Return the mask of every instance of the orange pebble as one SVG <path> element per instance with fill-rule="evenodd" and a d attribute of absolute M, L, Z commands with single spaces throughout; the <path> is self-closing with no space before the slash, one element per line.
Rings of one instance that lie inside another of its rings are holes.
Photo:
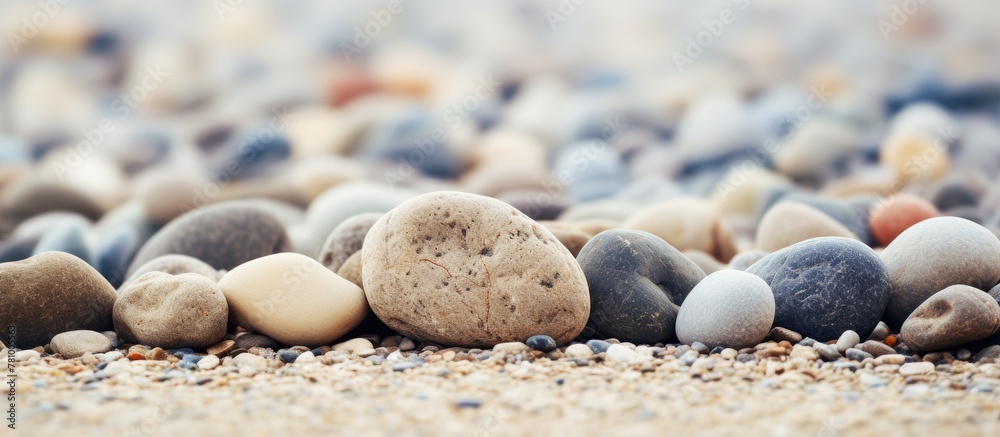
<path fill-rule="evenodd" d="M 897 343 L 897 339 L 895 335 L 888 335 L 883 342 L 887 345 L 891 347 L 894 347 Z"/>

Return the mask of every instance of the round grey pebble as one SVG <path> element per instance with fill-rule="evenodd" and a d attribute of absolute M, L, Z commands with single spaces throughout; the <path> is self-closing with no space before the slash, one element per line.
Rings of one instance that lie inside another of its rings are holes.
<path fill-rule="evenodd" d="M 535 335 L 528 338 L 525 343 L 532 349 L 541 351 L 545 352 L 549 352 L 557 348 L 557 345 L 555 341 L 552 337 L 545 335 Z"/>
<path fill-rule="evenodd" d="M 593 339 L 586 342 L 586 345 L 596 354 L 606 352 L 608 348 L 612 345 L 606 341 Z"/>
<path fill-rule="evenodd" d="M 846 358 L 847 358 L 853 361 L 862 361 L 867 358 L 874 358 L 872 355 L 859 349 L 851 348 L 846 350 L 845 354 Z"/>

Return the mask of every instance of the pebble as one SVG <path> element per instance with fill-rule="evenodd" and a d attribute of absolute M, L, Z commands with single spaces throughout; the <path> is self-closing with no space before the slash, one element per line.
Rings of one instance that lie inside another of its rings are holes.
<path fill-rule="evenodd" d="M 803 340 L 803 336 L 796 332 L 786 328 L 780 327 L 775 327 L 771 329 L 766 338 L 769 340 L 777 342 L 786 341 L 792 344 L 798 344 Z"/>
<path fill-rule="evenodd" d="M 612 362 L 630 363 L 639 357 L 639 354 L 633 350 L 619 344 L 614 344 L 609 347 L 605 353 L 606 355 L 606 359 Z"/>
<path fill-rule="evenodd" d="M 981 290 L 965 285 L 953 285 L 933 295 L 916 308 L 903 324 L 900 334 L 909 348 L 916 352 L 938 351 L 946 350 L 965 343 L 989 337 L 1000 330 L 1000 304 Z"/>
<path fill-rule="evenodd" d="M 549 352 L 557 348 L 557 344 L 554 339 L 546 335 L 535 335 L 528 338 L 525 343 L 532 349 L 541 351 L 545 352 Z"/>
<path fill-rule="evenodd" d="M 110 340 L 102 334 L 98 332 L 85 330 L 77 330 L 68 332 L 60 333 L 52 338 L 50 346 L 54 353 L 62 355 L 64 359 L 69 359 L 81 357 L 85 354 L 97 354 L 110 351 L 112 347 Z"/>
<path fill-rule="evenodd" d="M 316 362 L 317 360 L 315 355 L 310 351 L 306 351 L 297 356 L 294 362 L 299 364 Z"/>
<path fill-rule="evenodd" d="M 722 263 L 728 263 L 737 252 L 734 238 L 731 229 L 714 205 L 703 200 L 694 198 L 680 198 L 649 206 L 634 213 L 622 224 L 622 228 L 648 232 L 662 239 L 679 251 L 697 250 L 707 253 Z"/>
<path fill-rule="evenodd" d="M 321 242 L 325 242 L 335 228 L 348 219 L 361 213 L 385 213 L 405 201 L 411 195 L 407 190 L 393 189 L 381 183 L 373 182 L 350 182 L 334 186 L 313 200 L 306 213 L 306 221 L 309 231 L 309 241 L 317 242 L 313 252 L 318 255 L 322 249 Z"/>
<path fill-rule="evenodd" d="M 489 197 L 457 192 L 435 192 L 410 199 L 383 216 L 370 230 L 365 241 L 363 253 L 364 292 L 374 313 L 390 327 L 405 335 L 447 345 L 479 347 L 520 340 L 536 334 L 550 335 L 558 343 L 567 343 L 580 334 L 587 322 L 590 305 L 584 273 L 572 255 L 549 231 L 509 205 Z"/>
<path fill-rule="evenodd" d="M 989 346 L 981 350 L 974 356 L 973 361 L 975 362 L 979 362 L 982 360 L 995 360 L 1000 359 L 1000 345 L 992 345 L 994 346 Z"/>
<path fill-rule="evenodd" d="M 881 254 L 889 273 L 891 284 L 891 295 L 884 319 L 891 328 L 899 328 L 915 309 L 934 294 L 949 286 L 959 284 L 971 286 L 985 291 L 1000 283 L 1000 239 L 991 231 L 971 221 L 956 217 L 936 217 L 917 223 L 898 236 Z"/>
<path fill-rule="evenodd" d="M 358 251 L 347 258 L 336 273 L 343 278 L 363 289 L 363 266 L 362 262 L 363 258 L 363 251 Z"/>
<path fill-rule="evenodd" d="M 911 363 L 906 363 L 900 366 L 898 370 L 901 375 L 910 376 L 930 373 L 935 371 L 935 364 L 928 362 L 915 362 Z"/>
<path fill-rule="evenodd" d="M 252 348 L 260 348 L 276 350 L 281 348 L 282 344 L 274 339 L 265 335 L 254 333 L 245 333 L 235 338 L 234 345 L 234 349 L 229 350 L 231 354 L 234 350 L 248 350 Z"/>
<path fill-rule="evenodd" d="M 827 361 L 835 361 L 839 359 L 844 356 L 837 350 L 835 346 L 827 345 L 820 343 L 815 343 L 812 347 L 816 350 L 823 359 Z"/>
<path fill-rule="evenodd" d="M 855 361 L 863 361 L 869 358 L 873 358 L 873 355 L 859 349 L 851 348 L 846 350 L 844 356 L 848 359 Z"/>
<path fill-rule="evenodd" d="M 496 344 L 492 349 L 494 353 L 516 354 L 529 351 L 531 348 L 527 344 L 520 342 L 507 342 Z"/>
<path fill-rule="evenodd" d="M 17 329 L 17 347 L 25 348 L 46 345 L 57 334 L 77 330 L 105 331 L 112 328 L 111 312 L 116 298 L 115 290 L 95 269 L 79 258 L 63 252 L 46 252 L 21 261 L 0 264 L 0 321 Z"/>
<path fill-rule="evenodd" d="M 770 253 L 756 248 L 753 250 L 743 251 L 734 256 L 730 261 L 727 268 L 744 271 L 752 265 Z"/>
<path fill-rule="evenodd" d="M 277 355 L 278 359 L 284 363 L 292 363 L 296 361 L 302 353 L 298 351 L 292 350 L 285 349 L 278 351 Z"/>
<path fill-rule="evenodd" d="M 868 337 L 867 340 L 884 341 L 891 333 L 891 332 L 888 326 L 885 322 L 880 322 Z"/>
<path fill-rule="evenodd" d="M 249 353 L 242 353 L 233 358 L 232 364 L 238 368 L 249 367 L 262 370 L 268 367 L 267 359 L 257 355 Z"/>
<path fill-rule="evenodd" d="M 318 261 L 332 271 L 337 272 L 349 258 L 361 249 L 367 233 L 377 220 L 382 217 L 383 213 L 363 213 L 348 218 L 339 224 L 326 239 Z"/>
<path fill-rule="evenodd" d="M 113 317 L 115 329 L 124 341 L 170 348 L 188 347 L 201 348 L 215 344 L 225 336 L 229 314 L 225 298 L 214 281 L 199 274 L 189 273 L 175 275 L 159 272 L 149 272 L 135 279 L 122 288 L 114 306 Z"/>
<path fill-rule="evenodd" d="M 773 252 L 803 241 L 819 237 L 841 237 L 859 239 L 856 235 L 842 224 L 820 211 L 805 204 L 789 201 L 783 201 L 770 208 L 761 220 L 758 226 L 754 245 L 759 249 L 769 252 Z"/>
<path fill-rule="evenodd" d="M 75 220 L 64 220 L 53 228 L 47 231 L 36 244 L 33 250 L 33 255 L 37 255 L 44 252 L 53 251 L 58 251 L 68 253 L 77 257 L 93 265 L 95 256 L 87 242 L 87 235 L 89 227 L 89 223 L 85 221 Z"/>
<path fill-rule="evenodd" d="M 216 269 L 230 270 L 253 259 L 279 252 L 289 251 L 291 247 L 283 225 L 278 219 L 260 206 L 242 201 L 231 201 L 195 209 L 171 221 L 147 241 L 133 259 L 129 272 L 129 276 L 144 264 L 162 255 L 173 254 L 187 255 L 203 261 Z"/>
<path fill-rule="evenodd" d="M 236 341 L 228 339 L 225 339 L 213 345 L 206 348 L 207 353 L 218 357 L 222 357 L 228 354 L 236 345 Z M 243 336 L 250 335 L 254 335 L 252 334 L 246 334 Z"/>
<path fill-rule="evenodd" d="M 590 348 L 594 354 L 597 354 L 605 352 L 611 347 L 611 343 L 601 340 L 593 339 L 586 342 L 586 346 Z"/>
<path fill-rule="evenodd" d="M 869 340 L 864 342 L 859 346 L 855 346 L 862 350 L 876 357 L 883 356 L 881 355 L 895 354 L 896 352 L 893 348 L 881 342 Z"/>
<path fill-rule="evenodd" d="M 676 319 L 676 333 L 681 342 L 688 344 L 700 342 L 708 353 L 708 347 L 731 347 L 737 349 L 754 346 L 763 340 L 768 334 L 774 320 L 775 310 L 774 296 L 770 288 L 764 280 L 752 274 L 736 270 L 722 270 L 709 275 L 694 287 L 682 304 Z"/>
<path fill-rule="evenodd" d="M 415 360 L 407 360 L 396 363 L 392 365 L 392 370 L 396 372 L 400 372 L 422 366 L 424 363 L 423 359 L 418 358 Z"/>
<path fill-rule="evenodd" d="M 594 355 L 595 353 L 588 345 L 579 343 L 575 343 L 570 345 L 566 347 L 565 354 L 566 358 L 588 358 Z"/>
<path fill-rule="evenodd" d="M 876 365 L 883 365 L 887 364 L 892 365 L 903 365 L 906 361 L 905 356 L 900 354 L 888 354 L 877 357 L 875 360 Z"/>
<path fill-rule="evenodd" d="M 871 333 L 880 320 L 889 298 L 889 281 L 885 266 L 873 250 L 857 240 L 838 237 L 821 237 L 798 243 L 768 255 L 749 268 L 747 272 L 760 276 L 769 284 L 774 293 L 776 308 L 774 324 L 793 330 L 803 335 L 823 341 L 837 339 L 844 331 L 851 330 L 865 336 Z"/>
<path fill-rule="evenodd" d="M 340 351 L 347 352 L 351 354 L 357 354 L 363 351 L 375 351 L 372 342 L 363 338 L 355 338 L 334 345 L 332 348 L 333 351 Z"/>
<path fill-rule="evenodd" d="M 705 277 L 704 273 L 695 263 L 657 236 L 644 231 L 611 230 L 598 233 L 581 251 L 578 260 L 586 275 L 591 301 L 589 324 L 601 334 L 637 343 L 656 344 L 674 339 L 677 309 L 693 288 Z"/>
<path fill-rule="evenodd" d="M 314 346 L 329 344 L 338 339 L 362 322 L 368 312 L 364 291 L 309 257 L 295 253 L 282 253 L 265 256 L 245 263 L 229 271 L 219 282 L 219 286 L 228 301 L 231 320 L 254 332 L 258 332 L 286 344 Z"/>
<path fill-rule="evenodd" d="M 931 203 L 918 196 L 907 193 L 902 193 L 890 197 L 881 202 L 870 212 L 869 225 L 876 242 L 882 246 L 887 246 L 905 230 L 922 221 L 935 217 L 939 215 L 937 208 Z"/>
<path fill-rule="evenodd" d="M 861 341 L 860 337 L 855 331 L 849 330 L 843 333 L 839 338 L 836 343 L 836 347 L 839 353 L 844 353 L 848 349 L 857 346 Z"/>

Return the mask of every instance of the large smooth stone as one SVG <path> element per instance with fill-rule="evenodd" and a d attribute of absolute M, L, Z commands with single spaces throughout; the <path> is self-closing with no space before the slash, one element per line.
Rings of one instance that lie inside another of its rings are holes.
<path fill-rule="evenodd" d="M 889 277 L 885 266 L 872 249 L 857 240 L 839 237 L 822 237 L 801 242 L 770 254 L 745 270 L 764 279 L 774 292 L 776 307 L 775 326 L 783 327 L 820 341 L 835 340 L 846 330 L 853 330 L 863 338 L 869 336 L 881 319 L 889 299 Z"/>
<path fill-rule="evenodd" d="M 359 324 L 368 312 L 365 294 L 360 288 L 330 270 L 312 258 L 297 253 L 280 253 L 252 260 L 229 271 L 218 283 L 229 304 L 230 320 L 252 331 L 266 335 L 284 344 L 310 346 L 329 345 Z"/>
<path fill-rule="evenodd" d="M 1000 330 L 1000 305 L 991 296 L 979 289 L 965 285 L 953 285 L 934 294 L 920 305 L 903 323 L 900 335 L 910 349 L 916 352 L 941 351 L 969 342 L 986 338 Z"/>
<path fill-rule="evenodd" d="M 115 303 L 113 312 L 115 330 L 124 342 L 160 347 L 165 349 L 186 347 L 201 348 L 213 345 L 225 337 L 228 319 L 228 306 L 225 298 L 214 281 L 199 274 L 189 273 L 177 275 L 161 272 L 148 272 L 123 286 Z"/>
<path fill-rule="evenodd" d="M 705 274 L 698 265 L 660 238 L 647 232 L 626 230 L 608 230 L 597 235 L 581 250 L 578 260 L 586 276 L 591 298 L 590 325 L 601 334 L 638 344 L 652 344 L 669 341 L 675 337 L 675 324 L 678 307 L 698 282 L 705 278 Z"/>
<path fill-rule="evenodd" d="M 320 262 L 332 271 L 337 272 L 347 259 L 362 248 L 365 237 L 372 226 L 383 214 L 379 213 L 362 213 L 349 218 L 336 227 L 327 238 L 319 258 Z"/>
<path fill-rule="evenodd" d="M 891 296 L 885 319 L 891 328 L 897 329 L 918 306 L 935 293 L 951 285 L 964 284 L 986 291 L 1000 282 L 1000 239 L 986 228 L 968 220 L 955 217 L 938 217 L 925 220 L 910 227 L 896 238 L 881 254 L 891 278 Z"/>
<path fill-rule="evenodd" d="M 710 254 L 720 262 L 727 263 L 736 253 L 736 246 L 730 229 L 714 206 L 700 199 L 690 198 L 681 198 L 646 207 L 632 214 L 623 224 L 623 228 L 645 231 L 656 235 L 680 251 L 697 250 Z"/>
<path fill-rule="evenodd" d="M 57 334 L 80 329 L 98 331 L 110 330 L 112 325 L 112 310 L 116 297 L 115 289 L 93 268 L 81 259 L 63 252 L 46 252 L 21 261 L 0 264 L 0 321 L 16 328 L 18 347 L 25 349 L 45 345 Z"/>
<path fill-rule="evenodd" d="M 535 334 L 549 335 L 559 343 L 567 343 L 583 331 L 590 309 L 586 280 L 580 267 L 566 248 L 546 229 L 509 205 L 491 198 L 459 192 L 436 192 L 415 197 L 387 213 L 368 231 L 363 250 L 363 280 L 365 292 L 375 314 L 390 327 L 405 335 L 444 344 L 471 347 L 485 347 L 504 342 L 521 341 Z"/>
<path fill-rule="evenodd" d="M 722 270 L 709 275 L 695 286 L 688 295 L 678 313 L 676 321 L 676 334 L 681 343 L 690 344 L 700 342 L 711 348 L 719 346 L 737 349 L 754 346 L 764 340 L 770 331 L 775 315 L 775 299 L 770 287 L 759 277 L 752 274 L 736 270 Z"/>
<path fill-rule="evenodd" d="M 871 212 L 869 220 L 869 225 L 876 242 L 882 246 L 887 246 L 906 229 L 922 221 L 939 215 L 937 208 L 930 202 L 912 194 L 902 193 L 888 198 L 876 205 Z"/>
<path fill-rule="evenodd" d="M 756 239 L 756 247 L 764 251 L 773 252 L 792 245 L 799 242 L 818 237 L 841 237 L 857 239 L 857 236 L 840 223 L 817 209 L 804 204 L 788 201 L 778 203 L 763 216 L 757 230 Z"/>
<path fill-rule="evenodd" d="M 187 255 L 201 260 L 217 269 L 231 269 L 250 260 L 275 253 L 290 250 L 288 238 L 280 221 L 272 214 L 261 208 L 239 201 L 217 204 L 191 211 L 172 221 L 149 239 L 136 255 L 129 270 L 129 277 L 140 266 L 159 256 L 170 254 Z"/>

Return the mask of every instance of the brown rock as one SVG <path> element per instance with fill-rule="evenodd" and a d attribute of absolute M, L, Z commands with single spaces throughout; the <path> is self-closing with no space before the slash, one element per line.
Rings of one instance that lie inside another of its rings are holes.
<path fill-rule="evenodd" d="M 112 328 L 112 310 L 116 297 L 115 289 L 93 268 L 81 259 L 64 252 L 45 252 L 22 261 L 0 264 L 0 319 L 5 327 L 9 324 L 15 326 L 17 333 L 18 347 L 26 349 L 47 344 L 57 334 L 77 330 L 103 331 Z"/>
<path fill-rule="evenodd" d="M 663 239 L 682 252 L 688 250 L 699 250 L 709 254 L 721 262 L 728 263 L 736 253 L 736 247 L 731 230 L 713 205 L 703 200 L 694 198 L 683 198 L 669 201 L 641 209 L 630 216 L 623 224 L 622 228 L 647 231 Z"/>
<path fill-rule="evenodd" d="M 351 255 L 342 265 L 336 273 L 343 278 L 363 289 L 362 268 L 362 251 L 358 251 Z"/>
<path fill-rule="evenodd" d="M 769 252 L 773 252 L 792 245 L 799 242 L 818 237 L 845 237 L 857 240 L 857 236 L 836 220 L 812 207 L 798 202 L 784 201 L 770 208 L 761 219 L 756 236 L 756 247 Z"/>
<path fill-rule="evenodd" d="M 196 258 L 185 255 L 170 254 L 157 257 L 138 267 L 135 271 L 122 286 L 146 273 L 157 271 L 174 275 L 189 273 L 196 273 L 211 279 L 216 282 L 221 278 L 223 274 L 206 263 Z"/>
<path fill-rule="evenodd" d="M 570 252 L 575 258 L 584 246 L 593 236 L 580 230 L 571 224 L 552 221 L 538 222 L 552 233 Z"/>
<path fill-rule="evenodd" d="M 380 213 L 361 213 L 345 220 L 332 231 L 326 240 L 318 261 L 334 272 L 338 272 L 347 259 L 361 250 L 365 237 L 371 226 L 384 214 Z"/>
<path fill-rule="evenodd" d="M 214 355 L 221 358 L 225 356 L 234 348 L 235 344 L 234 340 L 225 339 L 207 348 L 206 351 L 209 355 Z"/>
<path fill-rule="evenodd" d="M 491 198 L 459 192 L 436 192 L 413 198 L 388 213 L 376 223 L 366 238 L 363 254 L 364 289 L 373 310 L 388 326 L 408 336 L 450 345 L 482 347 L 504 342 L 519 341 L 536 334 L 550 335 L 559 343 L 567 343 L 582 331 L 590 312 L 590 299 L 586 280 L 580 267 L 570 252 L 546 229 L 509 205 Z"/>
<path fill-rule="evenodd" d="M 907 346 L 916 352 L 935 351 L 945 350 L 958 345 L 988 337 L 1000 330 L 1000 305 L 986 293 L 976 288 L 964 285 L 953 285 L 933 295 L 919 306 L 903 323 L 900 334 Z"/>
<path fill-rule="evenodd" d="M 139 277 L 122 288 L 114 307 L 113 317 L 115 329 L 124 341 L 168 348 L 192 347 L 199 348 L 214 344 L 225 336 L 228 317 L 228 309 L 225 298 L 215 282 L 199 274 L 189 273 L 174 275 L 161 272 L 150 272 Z"/>

